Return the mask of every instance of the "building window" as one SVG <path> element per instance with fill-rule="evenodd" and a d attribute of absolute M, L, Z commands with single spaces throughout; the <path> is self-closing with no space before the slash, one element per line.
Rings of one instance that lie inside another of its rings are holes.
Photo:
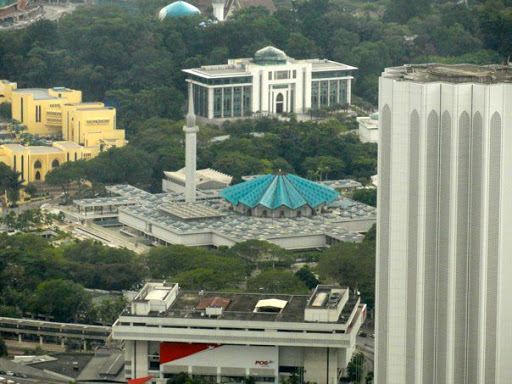
<path fill-rule="evenodd" d="M 23 123 L 24 119 L 24 101 L 23 96 L 20 100 L 21 106 L 20 112 L 21 110 L 20 122 Z"/>
<path fill-rule="evenodd" d="M 58 160 L 56 159 L 54 159 L 52 163 L 52 168 L 56 168 L 59 167 L 60 164 Z"/>
<path fill-rule="evenodd" d="M 280 217 L 283 218 L 285 217 L 285 212 L 286 211 L 282 210 L 280 212 Z"/>
<path fill-rule="evenodd" d="M 242 96 L 241 91 L 242 93 L 242 87 L 234 87 L 233 90 L 233 116 L 236 117 L 240 117 L 242 114 Z"/>
<path fill-rule="evenodd" d="M 214 90 L 214 118 L 221 118 L 222 116 L 222 90 L 221 88 L 217 88 L 215 89 Z"/>
<path fill-rule="evenodd" d="M 340 80 L 339 82 L 339 86 L 338 93 L 339 91 L 338 101 L 339 99 L 338 103 L 341 105 L 346 105 L 347 103 L 347 96 L 346 92 L 347 86 L 347 80 Z"/>
<path fill-rule="evenodd" d="M 23 180 L 24 177 L 24 155 L 22 155 L 21 158 L 21 176 Z"/>
<path fill-rule="evenodd" d="M 276 77 L 275 75 L 276 80 L 281 80 L 290 78 L 289 77 L 289 71 L 276 71 Z"/>
<path fill-rule="evenodd" d="M 194 112 L 200 116 L 207 117 L 208 97 L 208 88 L 194 84 L 193 86 L 194 106 Z"/>
<path fill-rule="evenodd" d="M 284 107 L 284 98 L 282 93 L 279 93 L 276 98 L 276 110 L 275 108 L 276 113 L 283 113 Z"/>
<path fill-rule="evenodd" d="M 74 156 L 74 160 L 77 161 L 77 153 L 75 152 Z"/>
<path fill-rule="evenodd" d="M 243 112 L 244 116 L 248 116 L 250 115 L 252 111 L 251 100 L 252 87 L 248 86 L 247 86 L 243 88 Z"/>
<path fill-rule="evenodd" d="M 293 71 L 293 77 L 295 80 L 296 76 L 296 72 L 298 71 L 294 70 Z"/>
<path fill-rule="evenodd" d="M 272 80 L 272 72 L 268 72 L 268 80 Z"/>
<path fill-rule="evenodd" d="M 41 176 L 40 171 L 36 171 L 35 176 L 35 180 L 37 180 L 37 181 L 41 180 Z"/>
<path fill-rule="evenodd" d="M 321 81 L 320 84 L 320 107 L 323 107 L 328 106 L 328 81 Z"/>
<path fill-rule="evenodd" d="M 319 92 L 318 86 L 319 86 L 318 82 L 312 82 L 311 93 L 311 108 L 316 109 L 314 108 L 318 108 L 318 100 L 319 102 L 318 95 L 318 90 Z"/>
<path fill-rule="evenodd" d="M 43 168 L 42 167 L 42 165 L 40 161 L 38 159 L 34 164 L 34 168 L 37 169 Z"/>
<path fill-rule="evenodd" d="M 232 106 L 232 88 L 224 88 L 223 101 L 223 118 L 232 117 L 232 110 L 231 112 Z"/>
<path fill-rule="evenodd" d="M 331 80 L 329 86 L 329 105 L 332 105 L 330 106 L 337 104 L 338 92 L 338 80 Z"/>

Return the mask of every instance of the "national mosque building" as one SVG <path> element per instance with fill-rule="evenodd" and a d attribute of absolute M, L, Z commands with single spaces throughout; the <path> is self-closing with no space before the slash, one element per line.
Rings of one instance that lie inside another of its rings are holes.
<path fill-rule="evenodd" d="M 249 240 L 264 240 L 288 249 L 315 249 L 342 242 L 358 242 L 364 238 L 364 233 L 376 222 L 376 208 L 348 199 L 332 188 L 336 183 L 318 183 L 284 172 L 257 176 L 234 186 L 226 186 L 231 180 L 229 176 L 213 170 L 196 170 L 197 135 L 199 128 L 196 124 L 193 94 L 189 91 L 189 110 L 184 128 L 186 151 L 185 169 L 175 172 L 167 172 L 163 184 L 164 193 L 152 194 L 129 185 L 115 185 L 106 187 L 110 196 L 98 198 L 75 200 L 73 208 L 65 211 L 67 218 L 87 224 L 117 226 L 120 234 L 136 238 L 142 243 L 149 245 L 167 245 L 172 244 L 208 247 L 232 246 L 237 243 Z"/>

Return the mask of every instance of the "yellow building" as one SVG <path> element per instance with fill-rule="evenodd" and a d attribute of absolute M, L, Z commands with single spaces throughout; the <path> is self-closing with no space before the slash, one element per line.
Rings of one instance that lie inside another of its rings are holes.
<path fill-rule="evenodd" d="M 4 103 L 5 102 L 10 102 L 11 100 L 12 91 L 16 89 L 17 89 L 17 83 L 13 83 L 7 80 L 0 80 L 0 104 Z"/>
<path fill-rule="evenodd" d="M 126 144 L 125 131 L 116 128 L 116 108 L 106 107 L 102 102 L 82 102 L 82 92 L 60 87 L 48 89 L 31 88 L 17 89 L 17 84 L 4 80 L 0 80 L 0 102 L 11 102 L 12 118 L 19 121 L 23 125 L 27 127 L 27 132 L 41 138 L 59 139 L 64 141 L 53 141 L 51 146 L 40 146 L 26 147 L 19 144 L 8 144 L 0 145 L 0 160 L 11 167 L 15 171 L 20 172 L 23 176 L 24 183 L 44 181 L 47 173 L 64 162 L 91 158 L 97 156 L 100 152 L 113 147 L 121 147 Z"/>
<path fill-rule="evenodd" d="M 82 159 L 88 159 L 96 156 L 99 152 L 99 148 L 86 148 L 75 143 L 67 141 L 61 141 L 59 142 L 54 142 L 52 146 L 34 146 L 28 147 L 17 144 L 5 144 L 0 146 L 0 160 L 12 168 L 15 172 L 20 172 L 25 183 L 44 181 L 47 173 L 53 169 L 68 161 L 76 161 Z"/>
<path fill-rule="evenodd" d="M 116 147 L 122 147 L 125 143 L 125 137 L 124 130 L 118 130 L 116 126 L 116 109 L 109 107 L 105 107 L 103 103 L 96 102 L 90 103 L 64 104 L 62 108 L 63 123 L 62 136 L 64 140 L 72 141 L 87 147 L 94 146 L 99 146 L 103 148 Z"/>
<path fill-rule="evenodd" d="M 12 113 L 12 118 L 18 121 L 27 127 L 27 132 L 40 137 L 59 137 L 62 133 L 62 128 L 63 124 L 62 117 L 62 105 L 68 103 L 81 103 L 83 94 L 79 91 L 59 87 L 48 89 L 30 88 L 13 90 L 11 95 Z"/>

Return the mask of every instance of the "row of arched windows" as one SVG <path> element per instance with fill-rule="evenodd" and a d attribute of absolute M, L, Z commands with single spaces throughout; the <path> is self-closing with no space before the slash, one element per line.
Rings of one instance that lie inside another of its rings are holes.
<path fill-rule="evenodd" d="M 54 159 L 51 164 L 52 168 L 55 168 L 60 166 L 60 164 L 58 160 L 56 159 Z M 34 164 L 34 168 L 37 169 L 38 169 L 42 168 L 42 164 L 38 159 Z"/>

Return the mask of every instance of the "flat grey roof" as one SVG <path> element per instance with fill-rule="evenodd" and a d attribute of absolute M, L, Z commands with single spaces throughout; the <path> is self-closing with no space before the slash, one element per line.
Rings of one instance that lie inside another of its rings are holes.
<path fill-rule="evenodd" d="M 47 147 L 40 146 L 36 147 L 29 147 L 31 153 L 49 153 L 62 152 L 62 150 L 56 147 Z"/>
<path fill-rule="evenodd" d="M 221 66 L 205 66 L 198 68 L 188 69 L 184 69 L 183 72 L 203 77 L 210 78 L 238 77 L 252 76 L 249 72 L 246 72 L 244 68 L 231 68 L 226 65 L 226 68 L 222 68 Z"/>
<path fill-rule="evenodd" d="M 384 77 L 393 78 L 399 80 L 419 82 L 423 83 L 434 82 L 459 83 L 482 83 L 489 84 L 505 82 L 512 82 L 512 68 L 504 65 L 496 65 L 482 66 L 470 64 L 461 64 L 453 65 L 432 63 L 434 64 L 414 64 L 397 67 L 387 68 L 383 74 Z"/>
<path fill-rule="evenodd" d="M 3 144 L 3 146 L 13 151 L 26 151 L 27 148 L 19 144 Z"/>
<path fill-rule="evenodd" d="M 49 94 L 47 89 L 39 88 L 24 88 L 22 89 L 17 89 L 12 91 L 15 93 L 28 94 L 32 94 L 35 100 L 48 100 L 59 99 L 55 97 L 50 95 Z"/>
<path fill-rule="evenodd" d="M 266 294 L 262 293 L 238 293 L 208 292 L 188 291 L 180 290 L 176 298 L 166 312 L 162 313 L 154 312 L 150 312 L 149 316 L 156 317 L 207 319 L 204 315 L 202 309 L 196 309 L 199 303 L 208 299 L 213 299 L 228 300 L 229 302 L 223 310 L 222 315 L 223 320 L 261 321 L 284 322 L 305 322 L 304 317 L 305 310 L 311 295 Z M 261 300 L 267 299 L 275 299 L 287 301 L 285 307 L 278 312 L 255 312 L 256 304 Z M 358 297 L 350 292 L 349 300 L 345 305 L 337 323 L 340 324 L 345 324 L 357 303 Z M 127 308 L 122 315 L 130 315 L 130 308 Z"/>
<path fill-rule="evenodd" d="M 63 147 L 68 148 L 80 148 L 82 147 L 78 144 L 70 141 L 57 141 L 52 143 L 57 144 Z"/>
<path fill-rule="evenodd" d="M 197 219 L 217 218 L 225 216 L 226 214 L 216 209 L 206 206 L 197 204 L 187 203 L 175 203 L 171 204 L 165 204 L 158 206 L 159 209 L 172 215 L 184 220 Z"/>
<path fill-rule="evenodd" d="M 112 196 L 114 197 L 109 197 L 95 198 L 74 200 L 73 203 L 78 206 L 82 208 L 89 208 L 111 206 L 117 206 L 132 205 L 137 204 L 137 200 L 132 200 L 122 196 Z"/>

